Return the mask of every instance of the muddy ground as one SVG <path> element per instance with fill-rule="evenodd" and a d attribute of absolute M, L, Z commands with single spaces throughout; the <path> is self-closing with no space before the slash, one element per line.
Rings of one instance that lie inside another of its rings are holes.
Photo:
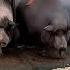
<path fill-rule="evenodd" d="M 36 52 L 37 50 L 32 49 L 34 50 L 30 49 L 26 49 L 20 48 L 22 49 L 12 49 L 8 50 L 6 54 L 5 55 L 0 57 L 0 70 L 51 70 L 53 68 L 61 67 L 65 67 L 66 65 L 70 63 L 70 56 L 69 47 L 68 50 L 68 54 L 66 58 L 64 59 L 54 59 L 46 57 L 43 57 L 37 53 Z M 53 56 L 53 53 L 52 54 Z"/>

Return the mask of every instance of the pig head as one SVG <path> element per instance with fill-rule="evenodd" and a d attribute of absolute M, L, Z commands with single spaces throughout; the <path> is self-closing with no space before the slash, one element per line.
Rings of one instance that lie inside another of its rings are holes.
<path fill-rule="evenodd" d="M 67 26 L 68 28 L 67 22 L 67 18 L 65 18 L 64 14 L 60 12 L 56 12 L 58 13 L 54 12 L 56 13 L 52 16 L 54 16 L 52 20 L 51 19 L 51 24 L 45 27 L 42 32 L 41 35 L 41 39 L 43 43 L 47 45 L 48 43 L 49 47 L 54 47 L 59 50 L 59 49 L 63 48 L 67 49 Z"/>
<path fill-rule="evenodd" d="M 0 44 L 2 47 L 6 47 L 11 40 L 16 38 L 12 38 L 15 37 L 16 37 L 16 26 L 13 20 L 13 14 L 11 4 L 10 5 L 8 0 L 0 0 Z"/>

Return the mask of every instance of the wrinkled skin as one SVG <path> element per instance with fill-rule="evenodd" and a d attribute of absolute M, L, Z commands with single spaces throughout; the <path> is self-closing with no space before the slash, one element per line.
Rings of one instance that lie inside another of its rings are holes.
<path fill-rule="evenodd" d="M 46 48 L 48 44 L 50 46 L 48 47 L 53 47 L 59 50 L 59 53 L 61 57 L 61 53 L 60 51 L 61 49 L 65 49 L 66 51 L 67 47 L 67 33 L 68 29 L 67 31 L 68 23 L 68 14 L 66 13 L 69 13 L 65 10 L 64 9 L 59 0 L 51 0 L 53 1 L 49 0 L 32 0 L 34 1 L 30 0 L 26 0 L 29 2 L 19 0 L 20 3 L 17 2 L 16 5 L 20 11 L 22 15 L 23 16 L 24 16 L 26 20 L 26 24 L 30 33 L 32 34 L 36 32 L 37 34 L 38 32 L 40 36 L 39 36 L 43 44 L 45 44 Z M 25 6 L 26 5 L 28 6 Z"/>

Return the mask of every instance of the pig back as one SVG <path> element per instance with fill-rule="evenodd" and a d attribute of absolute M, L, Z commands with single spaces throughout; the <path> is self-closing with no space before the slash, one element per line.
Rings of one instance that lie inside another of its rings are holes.
<path fill-rule="evenodd" d="M 54 0 L 52 1 L 54 2 L 50 1 L 47 0 L 45 1 L 40 0 L 42 1 L 38 0 L 35 0 L 31 5 L 27 5 L 23 10 L 23 7 L 21 11 L 24 11 L 24 13 L 22 12 L 20 13 L 24 14 L 25 20 L 26 20 L 26 24 L 28 28 L 29 31 L 32 32 L 37 32 L 35 31 L 40 32 L 44 29 L 42 28 L 46 27 L 48 25 L 52 24 L 52 22 L 55 18 L 54 19 L 56 11 L 58 13 L 62 13 L 63 11 L 62 7 L 59 1 L 57 0 L 56 1 Z M 21 7 L 22 7 L 22 6 L 21 5 Z M 55 12 L 55 13 L 54 14 L 54 12 Z M 54 23 L 53 22 L 53 24 L 54 24 Z"/>

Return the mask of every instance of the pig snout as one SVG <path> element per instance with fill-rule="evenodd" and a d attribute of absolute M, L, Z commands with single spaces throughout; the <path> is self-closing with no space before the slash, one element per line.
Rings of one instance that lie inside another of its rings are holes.
<path fill-rule="evenodd" d="M 66 33 L 64 31 L 60 30 L 58 30 L 58 32 L 57 30 L 55 34 L 54 47 L 58 49 L 63 48 L 67 48 L 67 44 L 66 37 Z"/>
<path fill-rule="evenodd" d="M 59 49 L 60 48 L 67 48 L 67 42 L 64 36 L 61 37 L 55 36 L 55 39 L 54 46 Z"/>
<path fill-rule="evenodd" d="M 8 36 L 4 30 L 5 29 L 0 29 L 0 47 L 6 47 L 10 40 Z"/>
<path fill-rule="evenodd" d="M 58 49 L 59 56 L 62 57 L 66 57 L 67 47 L 67 42 L 64 36 L 58 37 L 60 36 L 56 36 L 55 38 L 54 47 Z"/>

